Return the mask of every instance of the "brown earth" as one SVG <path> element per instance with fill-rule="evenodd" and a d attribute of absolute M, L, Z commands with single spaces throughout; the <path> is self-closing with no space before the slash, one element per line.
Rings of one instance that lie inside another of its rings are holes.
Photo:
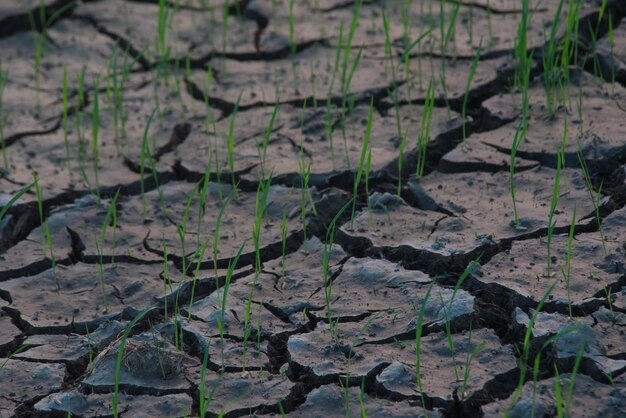
<path fill-rule="evenodd" d="M 516 200 L 520 223 L 515 225 L 510 187 L 510 153 L 521 116 L 522 95 L 514 87 L 514 45 L 523 2 L 509 0 L 414 1 L 364 0 L 345 70 L 360 57 L 349 87 L 341 86 L 342 60 L 356 1 L 300 0 L 293 1 L 294 45 L 290 41 L 289 0 L 165 1 L 167 54 L 158 49 L 159 0 L 5 1 L 0 6 L 0 110 L 0 208 L 38 176 L 41 189 L 41 216 L 34 186 L 0 218 L 0 417 L 113 416 L 116 401 L 120 416 L 257 416 L 485 417 L 574 416 L 626 417 L 626 43 L 626 2 L 581 0 L 577 57 L 569 63 L 568 97 L 549 115 L 542 62 L 559 0 L 532 1 L 527 48 L 532 54 L 528 131 L 514 159 Z M 435 93 L 424 176 L 417 178 L 418 138 L 431 78 Z M 353 217 L 350 206 L 371 104 L 370 171 L 362 173 Z M 548 216 L 557 173 L 561 176 L 552 235 Z M 405 36 L 411 41 L 432 30 L 403 60 Z M 445 51 L 441 46 L 457 3 L 459 11 Z M 468 89 L 468 75 L 480 43 L 480 58 Z M 563 170 L 556 155 L 566 127 Z M 39 68 L 35 64 L 37 46 L 44 47 Z M 389 19 L 389 51 L 382 15 Z M 570 10 L 566 1 L 560 15 L 565 22 Z M 67 107 L 63 100 L 64 73 L 67 77 Z M 82 70 L 85 95 L 81 100 L 79 81 Z M 578 152 L 590 171 L 586 178 Z M 558 38 L 569 36 L 561 24 Z"/>

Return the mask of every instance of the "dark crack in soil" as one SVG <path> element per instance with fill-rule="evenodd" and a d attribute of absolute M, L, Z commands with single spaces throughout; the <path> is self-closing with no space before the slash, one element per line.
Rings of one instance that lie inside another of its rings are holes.
<path fill-rule="evenodd" d="M 385 417 L 626 416 L 626 124 L 626 3 L 618 0 L 530 0 L 527 15 L 522 2 L 508 0 L 418 1 L 371 0 L 176 0 L 43 0 L 39 2 L 6 1 L 0 7 L 0 343 L 0 417 L 193 416 Z M 525 43 L 516 40 L 527 17 Z"/>

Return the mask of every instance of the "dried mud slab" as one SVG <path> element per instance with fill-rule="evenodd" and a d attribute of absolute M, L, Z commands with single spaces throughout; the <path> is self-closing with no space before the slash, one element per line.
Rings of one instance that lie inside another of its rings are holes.
<path fill-rule="evenodd" d="M 257 26 L 255 22 L 251 20 L 238 18 L 233 14 L 228 17 L 228 31 L 219 30 L 222 22 L 222 15 L 225 1 L 212 2 L 212 7 L 198 9 L 198 2 L 188 7 L 180 7 L 173 17 L 171 25 L 167 30 L 168 36 L 169 57 L 184 57 L 188 50 L 199 44 L 204 44 L 208 40 L 217 51 L 222 51 L 224 46 L 227 52 L 249 52 L 254 51 L 253 40 Z M 155 35 L 158 29 L 158 6 L 156 2 L 150 3 L 116 0 L 107 2 L 91 2 L 79 5 L 75 11 L 75 16 L 86 17 L 94 21 L 97 26 L 104 28 L 112 36 L 121 36 L 140 51 L 149 45 L 148 54 L 156 62 L 161 51 L 155 51 Z"/>
<path fill-rule="evenodd" d="M 295 385 L 285 375 L 274 375 L 263 372 L 245 372 L 241 373 L 227 373 L 220 375 L 213 373 L 207 373 L 204 384 L 206 396 L 213 394 L 208 402 L 207 411 L 210 414 L 229 414 L 233 416 L 238 416 L 277 410 L 278 403 L 285 403 Z"/>
<path fill-rule="evenodd" d="M 514 402 L 512 398 L 495 402 L 481 407 L 485 417 L 501 417 L 507 410 L 510 416 L 519 417 L 534 414 L 538 416 L 552 416 L 557 413 L 557 408 L 573 412 L 581 416 L 595 416 L 618 417 L 623 416 L 626 411 L 626 395 L 623 377 L 616 379 L 613 385 L 601 384 L 587 376 L 579 374 L 575 375 L 569 373 L 562 374 L 557 378 L 553 377 L 536 383 L 529 381 L 523 387 L 520 399 Z M 557 406 L 554 396 L 555 390 L 560 390 L 562 397 L 561 405 Z M 570 386 L 573 389 L 570 396 Z"/>
<path fill-rule="evenodd" d="M 148 332 L 124 340 L 122 359 L 119 370 L 119 383 L 121 390 L 135 393 L 156 395 L 186 392 L 189 388 L 189 383 L 184 377 L 186 354 L 177 350 L 174 346 L 155 333 Z M 115 387 L 118 353 L 123 344 L 120 337 L 98 354 L 89 370 L 89 374 L 81 383 L 88 389 L 96 393 L 112 393 Z"/>
<path fill-rule="evenodd" d="M 437 170 L 443 173 L 449 173 L 472 172 L 478 171 L 487 172 L 505 172 L 509 170 L 511 164 L 510 155 L 500 151 L 480 142 L 480 135 L 473 135 L 460 144 L 442 157 L 437 166 Z M 515 170 L 518 172 L 525 171 L 534 168 L 540 164 L 537 162 L 520 158 L 516 156 L 514 163 Z"/>
<path fill-rule="evenodd" d="M 319 326 L 311 333 L 291 336 L 288 341 L 289 365 L 291 372 L 316 384 L 324 384 L 349 381 L 358 386 L 363 378 L 375 376 L 377 384 L 390 396 L 402 399 L 420 400 L 422 391 L 428 400 L 436 399 L 441 406 L 453 398 L 453 393 L 458 391 L 458 397 L 466 398 L 492 380 L 502 378 L 516 369 L 516 361 L 510 346 L 502 347 L 497 336 L 491 330 L 483 329 L 451 335 L 454 357 L 451 351 L 448 338 L 445 332 L 437 332 L 420 338 L 419 364 L 422 389 L 416 386 L 415 363 L 416 365 L 415 340 L 353 346 L 353 340 L 362 330 L 351 324 L 340 324 L 337 332 L 331 331 L 327 325 Z M 495 363 L 499 372 L 496 376 L 492 367 Z M 470 368 L 466 375 L 468 364 Z"/>
<path fill-rule="evenodd" d="M 554 186 L 555 170 L 543 167 L 515 174 L 516 195 L 521 228 L 515 227 L 508 175 L 501 173 L 490 173 L 480 172 L 449 174 L 434 172 L 420 179 L 411 179 L 408 184 L 409 196 L 420 209 L 413 208 L 400 199 L 394 199 L 390 196 L 370 198 L 371 210 L 363 210 L 355 215 L 354 224 L 347 222 L 341 229 L 351 236 L 365 238 L 373 245 L 394 258 L 432 267 L 437 263 L 450 262 L 456 255 L 475 255 L 480 248 L 487 248 L 502 240 L 510 240 L 522 234 L 532 234 L 546 229 L 550 201 Z M 581 172 L 577 170 L 565 170 L 562 174 L 560 185 L 560 196 L 554 218 L 559 226 L 571 224 L 571 214 L 575 205 L 581 224 L 589 223 L 593 220 L 585 216 L 593 214 L 593 204 L 584 185 Z"/>
<path fill-rule="evenodd" d="M 7 359 L 3 359 L 2 366 L 0 369 L 0 390 L 3 395 L 0 399 L 0 415 L 5 416 L 13 416 L 16 412 L 16 407 L 23 402 L 40 397 L 61 389 L 66 371 L 66 366 L 59 363 L 46 363 L 28 362 L 17 360 Z"/>
<path fill-rule="evenodd" d="M 568 303 L 582 306 L 589 304 L 597 306 L 604 303 L 607 297 L 604 289 L 621 280 L 624 274 L 624 229 L 620 227 L 624 222 L 624 208 L 608 216 L 603 223 L 603 229 L 606 233 L 604 246 L 598 234 L 578 234 L 573 241 L 569 265 L 569 275 L 567 265 L 568 238 L 565 234 L 552 237 L 551 247 L 551 267 L 548 275 L 547 246 L 547 237 L 521 241 L 513 241 L 511 249 L 495 255 L 490 261 L 481 267 L 479 282 L 497 284 L 512 290 L 525 297 L 530 297 L 536 301 L 540 301 L 553 284 L 556 284 L 547 301 L 555 302 L 564 313 Z"/>
<path fill-rule="evenodd" d="M 34 410 L 43 416 L 48 415 L 70 413 L 74 416 L 93 417 L 112 415 L 111 394 L 84 394 L 78 391 L 74 391 L 54 393 L 38 401 L 34 406 Z M 140 395 L 136 396 L 126 394 L 119 397 L 118 410 L 123 414 L 129 414 L 135 417 L 152 417 L 156 416 L 167 417 L 185 416 L 191 413 L 193 400 L 188 394 L 175 394 L 159 396 Z"/>
<path fill-rule="evenodd" d="M 342 388 L 336 385 L 324 385 L 313 390 L 308 394 L 305 402 L 289 415 L 296 417 L 323 417 L 338 414 L 351 417 L 361 417 L 363 411 L 372 416 L 381 416 L 431 418 L 443 417 L 440 411 L 421 410 L 409 401 L 391 401 L 374 397 L 362 392 L 357 387 Z"/>
<path fill-rule="evenodd" d="M 265 138 L 273 112 L 273 102 L 269 102 L 269 106 L 238 111 L 235 121 L 233 163 L 235 172 L 242 172 L 242 178 L 255 181 L 264 173 L 271 173 L 280 181 L 300 186 L 300 173 L 310 165 L 312 184 L 326 184 L 329 178 L 346 170 L 354 171 L 358 168 L 368 117 L 368 105 L 357 105 L 352 114 L 346 116 L 345 126 L 341 121 L 341 113 L 336 104 L 329 109 L 302 109 L 293 106 L 281 105 L 277 112 L 272 134 Z M 230 117 L 216 123 L 217 136 L 193 132 L 185 142 L 178 147 L 177 154 L 184 167 L 194 172 L 202 173 L 206 170 L 208 158 L 216 152 L 219 163 L 212 162 L 211 168 L 214 172 L 220 167 L 224 170 L 229 167 L 227 147 Z M 398 134 L 395 109 L 390 109 L 385 117 L 374 111 L 370 140 L 372 172 L 386 166 L 399 157 L 402 140 Z M 403 134 L 407 134 L 406 154 L 415 147 L 423 106 L 400 106 L 398 111 Z M 458 130 L 460 122 L 455 112 L 450 121 L 445 110 L 435 108 L 431 123 L 431 138 L 447 136 Z M 171 154 L 162 161 L 167 166 L 172 165 L 176 157 Z M 267 138 L 268 147 L 264 154 L 263 145 Z M 319 101 L 318 107 L 325 102 Z"/>
<path fill-rule="evenodd" d="M 125 328 L 125 324 L 115 320 L 112 321 L 103 323 L 94 330 L 86 335 L 77 334 L 63 335 L 51 335 L 39 334 L 30 336 L 25 339 L 23 343 L 25 350 L 13 355 L 13 358 L 30 361 L 57 362 L 77 365 L 93 357 L 121 335 Z M 82 332 L 87 331 L 78 329 L 77 331 Z"/>
<path fill-rule="evenodd" d="M 18 316 L 28 324 L 44 332 L 59 329 L 84 331 L 86 324 L 98 324 L 105 321 L 110 316 L 121 311 L 128 306 L 138 309 L 146 308 L 159 297 L 171 291 L 164 286 L 164 281 L 160 276 L 162 265 L 135 265 L 118 262 L 114 265 L 104 266 L 101 276 L 97 265 L 79 263 L 65 267 L 61 265 L 38 274 L 9 280 L 2 283 L 2 289 L 11 295 L 12 301 L 8 307 L 3 308 L 6 313 L 9 308 L 13 316 Z"/>
<path fill-rule="evenodd" d="M 600 163 L 613 161 L 622 157 L 626 151 L 621 135 L 624 129 L 624 113 L 616 104 L 616 97 L 625 97 L 622 87 L 616 85 L 614 93 L 611 85 L 581 71 L 572 71 L 572 80 L 568 90 L 572 105 L 566 109 L 560 108 L 556 110 L 554 117 L 549 117 L 546 105 L 545 90 L 542 84 L 538 82 L 533 83 L 529 89 L 530 107 L 528 129 L 525 139 L 518 146 L 517 157 L 534 160 L 555 167 L 557 148 L 564 142 L 564 126 L 567 122 L 566 162 L 568 166 L 578 163 L 577 152 L 580 146 L 586 160 Z M 479 134 L 480 141 L 506 153 L 510 153 L 518 123 L 511 123 L 501 128 Z M 517 113 L 510 95 L 495 97 L 484 102 L 483 106 L 493 113 L 502 112 L 506 114 Z M 515 102 L 521 105 L 521 96 L 515 95 Z"/>

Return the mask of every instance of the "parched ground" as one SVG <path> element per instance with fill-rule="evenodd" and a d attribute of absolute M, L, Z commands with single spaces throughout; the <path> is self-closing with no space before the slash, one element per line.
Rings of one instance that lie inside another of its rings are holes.
<path fill-rule="evenodd" d="M 527 133 L 510 158 L 522 111 L 522 94 L 515 87 L 514 47 L 524 2 L 513 0 L 410 1 L 282 0 L 45 0 L 2 2 L 0 12 L 0 208 L 9 208 L 0 222 L 0 417 L 63 416 L 154 416 L 435 417 L 626 416 L 626 2 L 531 0 L 526 49 L 531 55 Z M 556 38 L 561 47 L 568 36 L 577 51 L 560 70 L 569 74 L 552 109 L 547 106 L 546 71 L 551 30 L 557 16 Z M 510 183 L 514 183 L 519 224 L 515 222 Z M 425 157 L 423 176 L 416 175 L 419 158 Z M 417 146 L 420 137 L 429 139 L 424 152 Z M 431 113 L 429 131 L 423 115 Z"/>

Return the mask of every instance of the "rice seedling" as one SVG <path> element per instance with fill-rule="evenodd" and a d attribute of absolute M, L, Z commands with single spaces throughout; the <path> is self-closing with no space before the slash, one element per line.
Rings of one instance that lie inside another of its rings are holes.
<path fill-rule="evenodd" d="M 238 97 L 233 111 L 230 117 L 229 122 L 227 142 L 227 150 L 228 154 L 227 158 L 229 169 L 231 173 L 232 184 L 233 190 L 236 194 L 237 188 L 235 175 L 234 160 L 234 138 L 235 120 L 238 110 L 239 104 L 241 99 L 242 93 L 240 93 Z"/>
<path fill-rule="evenodd" d="M 213 68 L 210 64 L 207 68 L 206 75 L 204 81 L 204 86 L 205 92 L 204 97 L 205 111 L 206 115 L 205 120 L 205 128 L 207 133 L 217 134 L 215 118 L 213 113 L 213 109 L 210 103 L 210 91 L 213 84 Z M 190 79 L 190 69 L 188 69 L 188 73 L 187 77 Z M 208 128 L 211 126 L 213 128 L 212 131 Z"/>
<path fill-rule="evenodd" d="M 460 392 L 463 399 L 467 397 L 467 393 L 468 383 L 471 373 L 472 362 L 475 358 L 485 347 L 485 343 L 483 342 L 479 344 L 475 347 L 472 346 L 472 328 L 470 322 L 470 326 L 468 340 L 468 350 L 466 359 L 464 369 L 463 379 Z"/>
<path fill-rule="evenodd" d="M 262 221 L 266 210 L 268 194 L 271 186 L 272 179 L 271 175 L 266 181 L 260 181 L 258 185 L 255 201 L 255 217 L 252 235 L 255 253 L 255 285 L 261 272 L 260 238 Z"/>
<path fill-rule="evenodd" d="M 525 117 L 519 123 L 514 136 L 510 152 L 509 171 L 509 189 L 511 194 L 514 220 L 514 225 L 516 229 L 524 229 L 521 225 L 517 208 L 516 191 L 514 179 L 516 160 L 516 155 L 519 145 L 525 137 L 527 126 Z"/>
<path fill-rule="evenodd" d="M 280 105 L 280 98 L 281 97 L 277 96 L 276 103 L 269 122 L 268 126 L 264 132 L 263 137 L 260 153 L 259 157 L 261 165 L 261 171 L 260 178 L 262 179 L 266 177 L 267 150 L 269 146 L 269 141 L 273 130 L 277 115 Z"/>
<path fill-rule="evenodd" d="M 366 162 L 366 157 L 370 152 L 370 163 L 371 161 L 371 151 L 369 145 L 371 134 L 373 115 L 373 97 L 370 101 L 370 103 L 367 124 L 363 139 L 359 163 L 354 179 L 353 190 L 353 194 L 351 216 L 350 228 L 353 229 L 354 223 L 354 216 L 356 207 L 358 192 Z M 368 172 L 367 176 L 369 176 Z"/>
<path fill-rule="evenodd" d="M 282 249 L 281 257 L 281 261 L 280 263 L 282 275 L 284 278 L 286 275 L 286 249 L 288 229 L 287 222 L 287 213 L 284 211 L 281 220 L 281 251 Z"/>
<path fill-rule="evenodd" d="M 114 417 L 118 418 L 119 414 L 119 406 L 118 404 L 120 387 L 121 369 L 122 363 L 124 356 L 124 348 L 127 340 L 135 325 L 145 317 L 154 307 L 148 307 L 137 314 L 130 322 L 127 326 L 119 342 L 114 375 L 114 390 L 112 395 L 111 406 Z"/>
<path fill-rule="evenodd" d="M 431 122 L 433 113 L 434 105 L 435 89 L 433 80 L 431 77 L 426 95 L 426 99 L 422 113 L 420 126 L 417 141 L 418 149 L 416 171 L 416 177 L 421 178 L 424 174 L 426 161 L 427 147 L 430 137 Z"/>
<path fill-rule="evenodd" d="M 565 268 L 562 267 L 561 270 L 567 293 L 568 307 L 568 312 L 571 319 L 572 316 L 572 312 L 571 289 L 570 285 L 571 273 L 571 266 L 572 250 L 574 234 L 575 230 L 576 218 L 576 206 L 574 206 L 568 237 L 567 245 L 566 258 Z"/>
<path fill-rule="evenodd" d="M 20 189 L 0 210 L 0 222 L 6 214 L 10 209 L 23 195 L 27 193 L 35 186 L 36 186 L 37 178 L 36 175 L 34 181 Z"/>
<path fill-rule="evenodd" d="M 65 64 L 63 67 L 62 96 L 63 109 L 62 112 L 62 126 L 64 134 L 64 144 L 66 153 L 67 167 L 71 180 L 73 172 L 71 168 L 71 154 L 69 140 L 69 128 L 68 124 L 69 108 L 68 85 L 68 76 L 67 67 Z"/>
<path fill-rule="evenodd" d="M 8 153 L 7 147 L 5 141 L 5 133 L 4 129 L 8 120 L 8 115 L 4 106 L 3 100 L 4 94 L 5 89 L 8 81 L 8 68 L 3 68 L 2 61 L 0 59 L 0 146 L 2 149 L 2 153 L 4 169 L 7 170 L 9 169 Z"/>
<path fill-rule="evenodd" d="M 182 257 L 182 272 L 185 276 L 189 267 L 186 249 L 186 244 L 187 226 L 189 218 L 189 212 L 198 187 L 193 187 L 191 192 L 188 197 L 183 214 L 182 224 L 176 224 L 176 228 L 180 243 L 181 247 Z"/>
<path fill-rule="evenodd" d="M 201 369 L 200 374 L 200 381 L 198 386 L 199 394 L 198 398 L 199 412 L 199 417 L 204 417 L 207 415 L 207 411 L 214 397 L 215 391 L 218 386 L 214 386 L 207 396 L 206 389 L 206 372 L 209 354 L 209 345 L 211 341 L 207 340 L 207 345 L 205 348 L 203 356 Z"/>
<path fill-rule="evenodd" d="M 328 90 L 326 104 L 326 116 L 325 120 L 326 134 L 329 140 L 329 145 L 332 163 L 334 169 L 335 162 L 335 158 L 333 142 L 333 122 L 332 99 L 334 84 L 338 73 L 341 54 L 341 47 L 343 40 L 343 21 L 339 25 L 338 40 L 338 44 L 336 49 L 334 63 Z"/>
<path fill-rule="evenodd" d="M 455 286 L 447 307 L 445 310 L 445 324 L 448 346 L 452 356 L 453 368 L 456 380 L 457 381 L 461 381 L 456 358 L 456 351 L 452 337 L 451 320 L 448 316 L 452 310 L 453 303 L 457 293 L 461 286 L 467 278 L 476 268 L 479 264 L 480 256 L 476 259 L 471 261 L 463 272 L 459 277 Z M 441 300 L 443 304 L 443 298 L 440 294 Z"/>
<path fill-rule="evenodd" d="M 541 311 L 546 302 L 552 293 L 558 282 L 557 279 L 548 289 L 539 302 L 533 313 L 530 317 L 522 343 L 522 349 L 520 355 L 519 364 L 520 372 L 517 386 L 511 398 L 511 406 L 515 404 L 521 397 L 523 386 L 526 380 L 527 369 L 530 353 L 530 342 L 535 322 L 538 315 Z M 510 406 L 505 412 L 504 416 L 508 418 Z"/>
<path fill-rule="evenodd" d="M 144 218 L 147 214 L 147 204 L 145 196 L 145 178 L 144 180 L 146 158 L 149 158 L 148 139 L 148 135 L 151 123 L 155 113 L 157 109 L 154 109 L 150 115 L 146 124 L 143 135 L 142 140 L 140 158 L 140 189 L 142 205 L 142 211 Z"/>
<path fill-rule="evenodd" d="M 615 97 L 616 68 L 614 50 L 615 44 L 615 40 L 613 24 L 613 20 L 612 11 L 609 11 L 608 26 L 608 31 L 607 36 L 609 44 L 610 55 L 611 69 L 610 67 L 611 75 L 611 93 L 612 97 Z"/>
<path fill-rule="evenodd" d="M 515 86 L 520 91 L 525 91 L 525 76 L 526 69 L 530 67 L 527 44 L 528 41 L 527 36 L 528 26 L 531 16 L 530 18 L 529 0 L 522 0 L 522 11 L 518 27 L 517 35 L 514 46 L 515 66 L 515 74 L 514 78 L 515 82 Z"/>
<path fill-rule="evenodd" d="M 87 95 L 85 89 L 85 80 L 86 68 L 84 65 L 78 75 L 78 83 L 77 102 L 75 116 L 75 126 L 77 135 L 78 149 L 78 163 L 79 169 L 83 183 L 89 189 L 89 180 L 87 174 L 86 160 L 87 158 L 86 141 L 83 126 L 83 111 L 87 104 Z"/>
<path fill-rule="evenodd" d="M 95 185 L 95 194 L 100 202 L 99 178 L 98 174 L 100 161 L 99 154 L 99 137 L 100 117 L 99 113 L 98 84 L 97 76 L 94 81 L 93 103 L 92 114 L 92 124 L 91 128 L 92 136 L 92 161 Z"/>
<path fill-rule="evenodd" d="M 234 197 L 236 192 L 233 190 L 229 195 L 223 202 L 218 213 L 216 220 L 213 237 L 213 244 L 212 248 L 213 252 L 214 273 L 217 278 L 218 245 L 219 234 L 222 218 L 225 210 L 231 201 Z"/>
<path fill-rule="evenodd" d="M 481 38 L 474 57 L 472 60 L 468 74 L 465 92 L 463 100 L 462 109 L 462 121 L 463 141 L 467 138 L 466 128 L 467 120 L 467 106 L 471 84 L 476 71 L 477 67 L 479 61 L 482 48 L 482 38 Z"/>
<path fill-rule="evenodd" d="M 421 376 L 421 339 L 423 331 L 424 316 L 428 300 L 431 294 L 435 282 L 433 281 L 429 286 L 424 297 L 421 301 L 421 306 L 417 316 L 417 319 L 415 325 L 415 372 L 416 380 L 415 385 L 416 389 L 419 393 L 422 408 L 425 409 L 426 407 L 423 384 Z"/>
<path fill-rule="evenodd" d="M 580 167 L 582 171 L 584 181 L 594 207 L 594 214 L 602 245 L 604 255 L 607 255 L 606 243 L 600 216 L 600 201 L 602 190 L 602 182 L 598 188 L 598 192 L 594 191 L 590 173 L 585 159 L 583 155 L 582 146 L 579 141 L 578 145 L 577 154 Z"/>
<path fill-rule="evenodd" d="M 547 244 L 547 265 L 545 277 L 552 277 L 552 268 L 551 245 L 552 238 L 554 229 L 556 225 L 556 220 L 553 220 L 559 197 L 559 190 L 561 173 L 565 166 L 565 148 L 567 137 L 567 120 L 565 120 L 564 127 L 563 142 L 557 151 L 557 162 L 554 186 L 550 203 L 550 207 L 548 215 Z"/>
<path fill-rule="evenodd" d="M 98 256 L 98 260 L 97 264 L 99 277 L 100 279 L 102 294 L 105 295 L 104 280 L 104 267 L 103 252 L 106 240 L 106 234 L 109 226 L 113 229 L 113 237 L 112 248 L 116 248 L 116 241 L 115 234 L 117 226 L 117 207 L 116 207 L 120 191 L 119 187 L 111 200 L 101 227 L 101 231 L 99 236 L 96 236 L 95 243 Z"/>
<path fill-rule="evenodd" d="M 562 72 L 558 65 L 557 48 L 557 32 L 560 25 L 564 0 L 560 0 L 552 24 L 546 50 L 545 50 L 542 58 L 543 68 L 543 77 L 546 100 L 546 108 L 548 112 L 548 116 L 554 117 L 559 100 L 558 94 L 562 84 Z"/>
<path fill-rule="evenodd" d="M 45 245 L 44 243 L 45 248 L 49 254 L 54 278 L 55 278 L 55 282 L 56 290 L 59 291 L 60 287 L 56 273 L 56 258 L 53 245 L 52 236 L 48 223 L 44 213 L 43 200 L 42 193 L 37 172 L 33 172 L 33 181 L 37 199 L 37 207 L 40 223 L 44 233 Z"/>
<path fill-rule="evenodd" d="M 220 313 L 217 317 L 217 323 L 221 344 L 221 357 L 222 369 L 224 369 L 224 344 L 224 322 L 229 288 L 232 280 L 232 276 L 242 252 L 247 242 L 247 239 L 240 247 L 237 253 L 233 259 L 229 261 L 224 284 L 222 291 L 222 298 L 220 308 Z"/>
<path fill-rule="evenodd" d="M 329 273 L 331 253 L 338 221 L 346 210 L 352 203 L 356 196 L 353 196 L 348 202 L 344 204 L 336 214 L 326 229 L 326 238 L 324 242 L 322 256 L 322 274 L 324 290 L 326 314 L 328 321 L 332 339 L 336 340 L 338 336 L 337 331 L 338 322 L 333 317 L 331 302 L 332 294 L 332 281 Z"/>

